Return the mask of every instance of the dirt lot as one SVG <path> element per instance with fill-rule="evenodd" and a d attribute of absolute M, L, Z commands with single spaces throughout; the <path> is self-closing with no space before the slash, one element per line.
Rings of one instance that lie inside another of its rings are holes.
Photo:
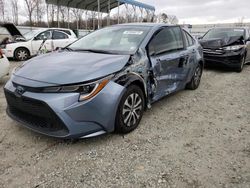
<path fill-rule="evenodd" d="M 164 99 L 153 105 L 152 109 L 146 112 L 138 129 L 132 133 L 124 136 L 113 134 L 106 135 L 96 138 L 82 140 L 75 143 L 45 137 L 34 133 L 19 126 L 5 115 L 6 104 L 2 88 L 6 79 L 0 83 L 0 165 L 0 187 L 136 187 L 175 187 L 180 188 L 211 187 L 246 188 L 250 186 L 250 66 L 247 66 L 241 74 L 223 70 L 210 69 L 205 71 L 200 88 L 195 91 L 183 91 Z M 13 67 L 17 63 L 12 63 Z"/>

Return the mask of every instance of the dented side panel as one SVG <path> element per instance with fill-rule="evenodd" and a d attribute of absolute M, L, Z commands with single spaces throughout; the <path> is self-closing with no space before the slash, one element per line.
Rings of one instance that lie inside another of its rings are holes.
<path fill-rule="evenodd" d="M 149 57 L 147 51 L 147 46 L 154 34 L 158 30 L 162 27 L 154 27 L 148 34 L 136 54 L 132 55 L 129 61 L 122 71 L 119 72 L 115 75 L 114 80 L 117 83 L 126 87 L 135 81 L 140 83 L 145 93 L 148 109 L 152 103 L 169 94 L 179 90 L 184 89 L 186 85 L 191 79 L 195 69 L 200 60 L 202 63 L 203 59 L 202 48 L 198 42 L 190 49 L 186 49 L 165 55 L 162 57 Z M 159 58 L 163 58 L 163 62 L 158 62 Z"/>

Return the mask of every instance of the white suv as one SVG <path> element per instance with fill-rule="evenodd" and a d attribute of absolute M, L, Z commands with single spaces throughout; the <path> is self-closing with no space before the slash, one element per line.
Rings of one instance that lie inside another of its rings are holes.
<path fill-rule="evenodd" d="M 15 58 L 15 59 L 20 61 L 27 60 L 29 57 L 37 55 L 41 50 L 46 51 L 52 51 L 59 47 L 62 48 L 72 43 L 77 40 L 77 38 L 75 34 L 72 30 L 68 29 L 60 28 L 49 28 L 47 29 L 43 29 L 35 30 L 31 31 L 24 35 L 21 35 L 21 33 L 16 31 L 13 34 L 13 30 L 9 31 L 13 38 L 16 38 L 12 41 L 8 41 L 7 43 L 3 44 L 2 43 L 0 47 L 2 48 L 4 54 L 9 58 Z"/>

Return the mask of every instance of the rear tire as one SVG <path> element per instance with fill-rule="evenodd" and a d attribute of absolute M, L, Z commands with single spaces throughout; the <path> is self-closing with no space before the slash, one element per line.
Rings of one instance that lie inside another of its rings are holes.
<path fill-rule="evenodd" d="M 191 80 L 186 86 L 187 89 L 194 90 L 198 88 L 200 83 L 201 78 L 203 70 L 202 69 L 202 65 L 199 63 L 195 70 Z"/>
<path fill-rule="evenodd" d="M 19 61 L 23 61 L 27 60 L 30 56 L 30 55 L 29 51 L 25 48 L 18 48 L 17 50 L 16 48 L 14 55 L 15 59 Z"/>
<path fill-rule="evenodd" d="M 143 115 L 145 104 L 145 100 L 144 95 L 140 87 L 139 87 L 135 85 L 132 85 L 127 88 L 127 90 L 122 97 L 118 107 L 115 123 L 115 132 L 125 134 L 130 132 L 137 128 L 140 122 Z"/>

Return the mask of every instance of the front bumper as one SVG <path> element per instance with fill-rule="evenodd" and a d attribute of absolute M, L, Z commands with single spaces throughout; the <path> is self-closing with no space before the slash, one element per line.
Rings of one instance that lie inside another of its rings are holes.
<path fill-rule="evenodd" d="M 205 64 L 208 65 L 222 65 L 233 68 L 236 68 L 240 66 L 242 59 L 244 55 L 245 49 L 242 49 L 242 50 L 235 52 L 229 52 L 221 54 L 217 54 L 207 53 L 204 52 L 204 56 Z"/>
<path fill-rule="evenodd" d="M 4 57 L 0 59 L 0 79 L 4 76 L 6 76 L 9 72 L 9 65 L 10 67 L 8 59 L 4 56 Z"/>
<path fill-rule="evenodd" d="M 52 94 L 44 93 L 24 92 L 22 96 L 16 95 L 16 88 L 10 80 L 4 87 L 6 99 L 8 104 L 7 113 L 11 118 L 19 122 L 24 126 L 36 132 L 49 136 L 66 139 L 73 138 L 78 138 L 94 136 L 104 133 L 113 131 L 114 129 L 115 118 L 118 105 L 125 88 L 111 81 L 95 97 L 89 100 L 81 102 L 78 101 L 79 97 L 79 93 L 58 93 Z"/>
<path fill-rule="evenodd" d="M 14 51 L 6 48 L 5 48 L 3 49 L 2 50 L 3 54 L 8 58 L 13 58 L 14 57 L 13 55 L 14 53 L 12 52 Z"/>

